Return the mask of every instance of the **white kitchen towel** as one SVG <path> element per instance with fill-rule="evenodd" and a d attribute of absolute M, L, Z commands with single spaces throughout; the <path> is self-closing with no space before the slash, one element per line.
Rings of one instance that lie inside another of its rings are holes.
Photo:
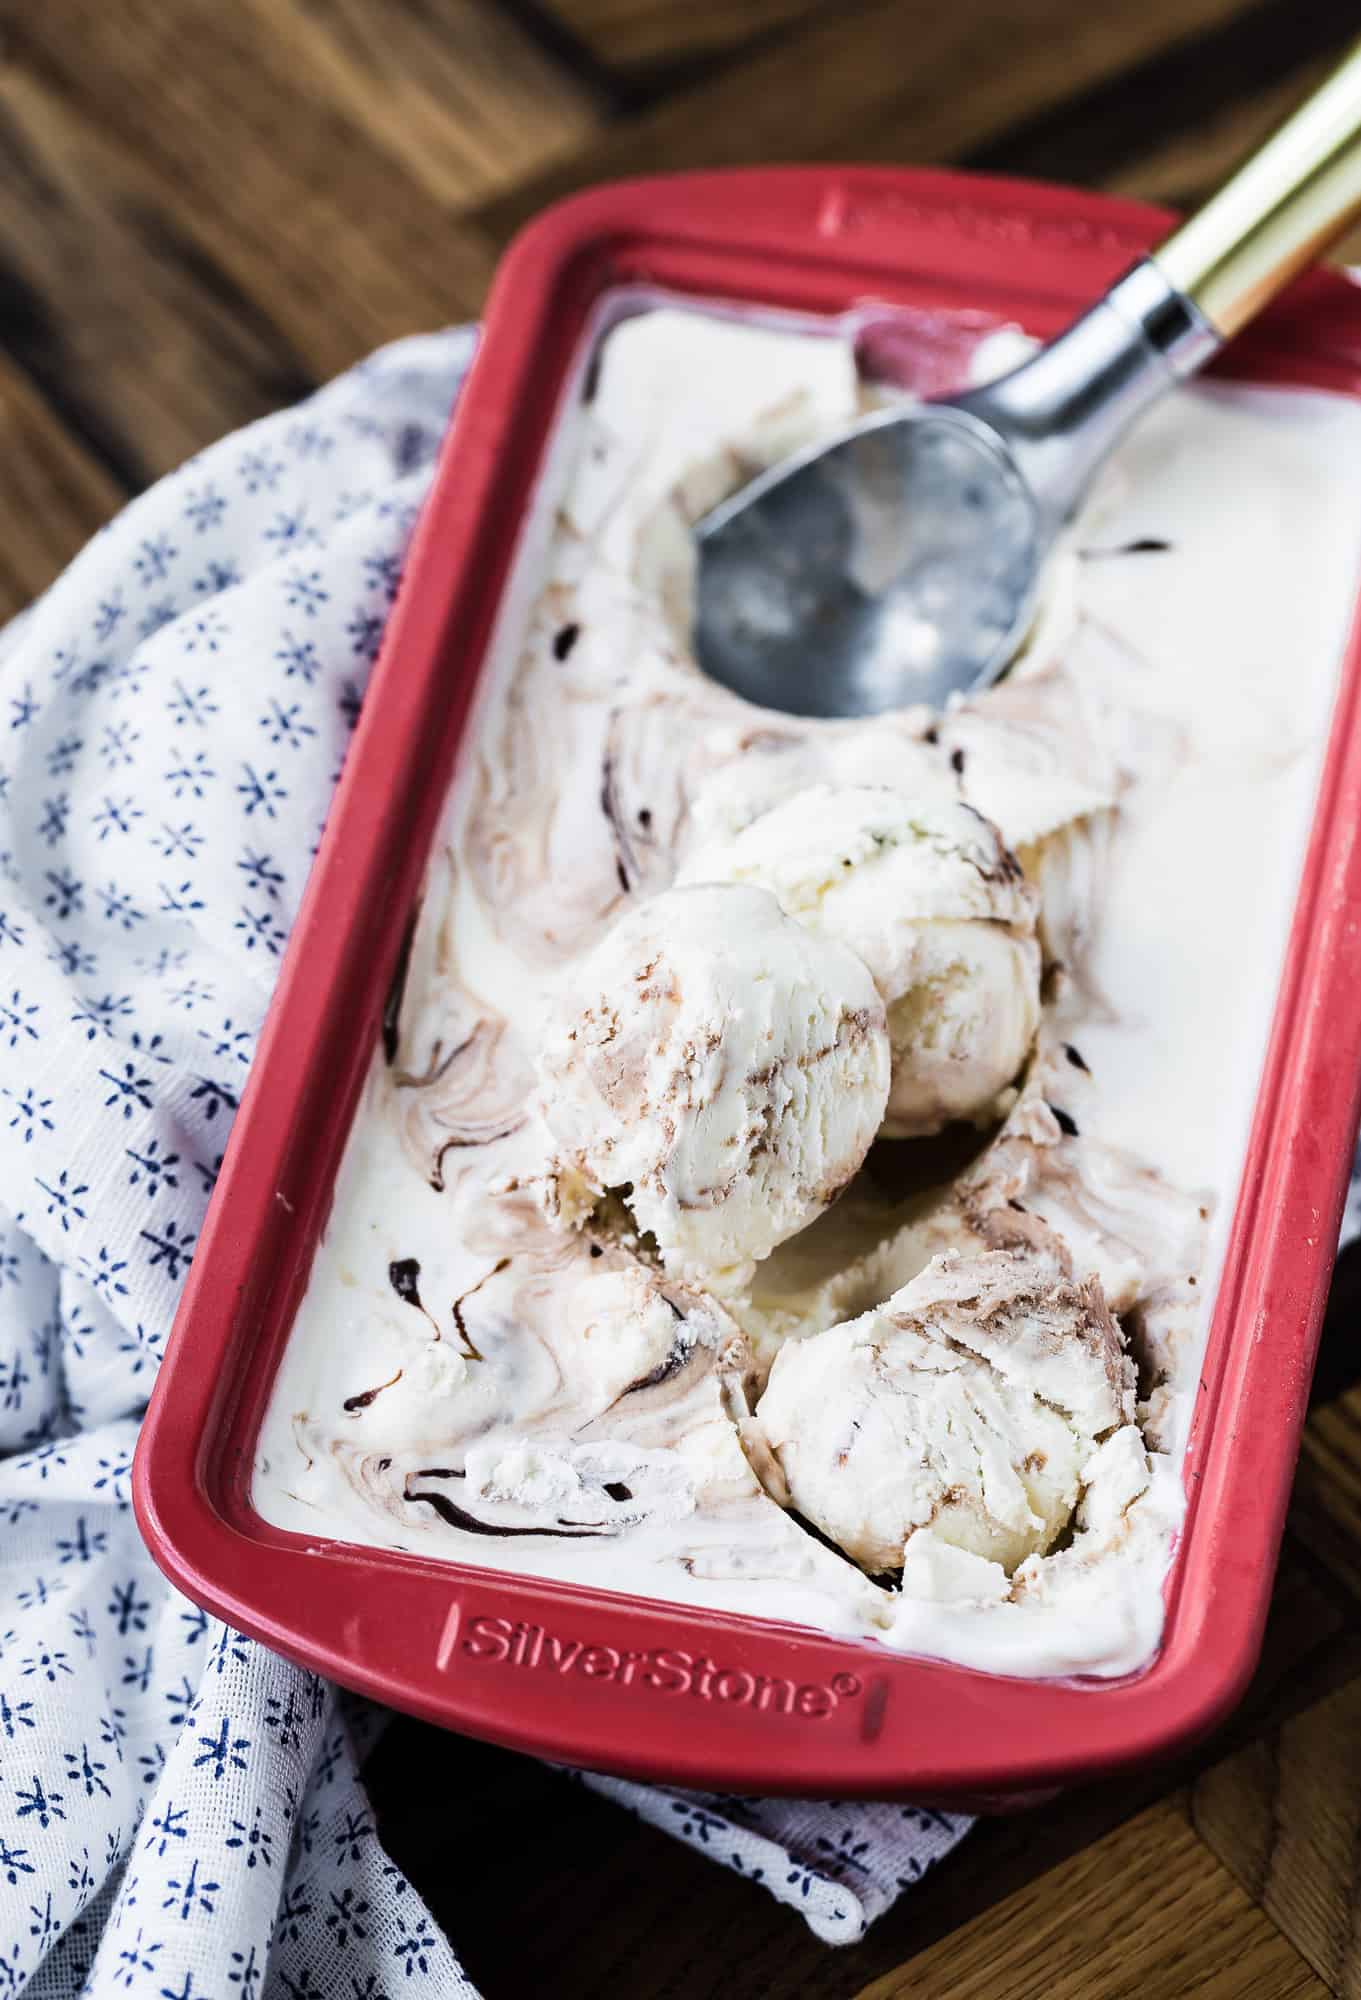
<path fill-rule="evenodd" d="M 379 1845 L 358 1768 L 379 1714 L 222 1627 L 170 1589 L 143 1550 L 128 1505 L 132 1448 L 287 936 L 473 334 L 457 330 L 398 343 L 301 406 L 214 446 L 129 506 L 0 640 L 0 1786 L 0 1994 L 146 1996 L 151 2000 L 350 2000 L 472 1993 L 448 1941 Z M 822 1939 L 848 1943 L 964 1834 L 967 1820 L 897 1807 L 758 1802 L 682 1794 L 594 1778 L 589 1782 L 799 1909 Z"/>

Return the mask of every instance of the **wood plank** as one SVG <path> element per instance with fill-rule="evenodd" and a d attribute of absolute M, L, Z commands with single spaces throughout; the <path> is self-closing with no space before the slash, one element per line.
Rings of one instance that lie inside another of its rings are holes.
<path fill-rule="evenodd" d="M 12 69 L 0 72 L 0 276 L 11 304 L 3 326 L 5 345 L 69 422 L 129 489 L 139 487 L 218 435 L 306 391 L 312 380 L 304 359 L 266 313 L 233 287 L 164 216 L 149 176 L 31 77 Z"/>
<path fill-rule="evenodd" d="M 491 260 L 450 217 L 453 207 L 593 128 L 597 114 L 586 90 L 550 65 L 515 25 L 476 0 L 462 0 L 435 19 L 392 0 L 295 0 L 223 10 L 184 0 L 170 8 L 88 9 L 87 55 L 76 76 L 46 61 L 43 44 L 12 38 L 0 83 L 0 263 L 12 293 L 32 305 L 24 324 L 7 317 L 9 346 L 129 484 L 140 485 L 219 434 L 292 398 L 383 340 L 476 307 Z M 154 121 L 127 113 L 151 91 L 159 107 Z M 338 227 L 336 185 L 359 194 Z"/>
<path fill-rule="evenodd" d="M 480 301 L 492 262 L 485 242 L 396 160 L 328 86 L 329 72 L 299 73 L 272 0 L 177 0 L 172 7 L 155 0 L 64 0 L 60 8 L 23 8 L 7 25 L 0 103 L 22 90 L 41 95 L 49 126 L 63 150 L 91 157 L 96 147 L 121 181 L 146 189 L 140 221 L 165 240 L 166 256 L 199 269 L 232 296 L 227 317 L 268 309 L 268 321 L 313 376 L 329 376 L 384 339 L 471 313 Z M 84 254 L 98 266 L 101 244 L 92 238 Z"/>
<path fill-rule="evenodd" d="M 1009 129 L 970 154 L 968 163 L 984 170 L 1072 182 L 1084 186 L 1112 186 L 1124 171 L 1165 148 L 1183 149 L 1186 167 L 1203 151 L 1204 164 L 1196 170 L 1204 187 L 1235 162 L 1233 129 L 1238 121 L 1248 141 L 1303 98 L 1315 77 L 1341 54 L 1349 34 L 1348 22 L 1333 0 L 1257 0 L 1191 39 L 1150 53 L 1131 66 L 1124 66 L 1078 96 Z M 1264 120 L 1253 133 L 1245 107 L 1270 99 Z M 1187 190 L 1159 187 L 1151 192 L 1184 194 Z"/>
<path fill-rule="evenodd" d="M 1342 2000 L 1361 2000 L 1361 1787 L 1361 1682 L 1360 1678 L 1205 1773 L 1193 1788 L 1193 1824 L 1211 1848 Z"/>
<path fill-rule="evenodd" d="M 0 461 L 5 467 L 4 527 L 0 539 L 0 624 L 36 597 L 125 498 L 124 490 L 63 426 L 29 381 L 8 362 L 0 358 Z"/>
<path fill-rule="evenodd" d="M 623 75 L 720 55 L 771 32 L 812 16 L 819 8 L 835 4 L 835 0 L 745 0 L 735 7 L 730 0 L 550 0 L 550 11 L 604 66 Z"/>
<path fill-rule="evenodd" d="M 1182 43 L 1234 15 L 1242 0 L 1188 0 L 1174 8 L 1137 0 L 1112 0 L 1076 15 L 1071 0 L 1029 0 L 1024 34 L 1017 34 L 1012 0 L 979 0 L 967 7 L 903 6 L 901 0 L 863 0 L 831 11 L 754 56 L 726 66 L 717 77 L 613 126 L 567 161 L 473 210 L 476 220 L 500 242 L 549 199 L 600 178 L 672 168 L 753 164 L 778 158 L 946 161 L 1150 54 Z"/>
<path fill-rule="evenodd" d="M 1328 57 L 1286 71 L 1265 88 L 1243 95 L 1201 119 L 1193 130 L 1165 135 L 1156 129 L 1150 131 L 1148 148 L 1100 179 L 1105 190 L 1186 208 L 1204 199 L 1294 109 L 1331 68 L 1334 58 Z"/>
<path fill-rule="evenodd" d="M 458 206 L 507 186 L 580 144 L 597 129 L 607 108 L 598 92 L 544 52 L 507 13 L 487 0 L 444 0 L 438 8 L 410 4 L 410 0 L 274 0 L 269 23 L 286 63 L 313 83 L 438 198 Z"/>
<path fill-rule="evenodd" d="M 1306 1426 L 1292 1501 L 1291 1524 L 1303 1543 L 1361 1605 L 1361 1387 L 1353 1388 L 1313 1412 Z"/>
<path fill-rule="evenodd" d="M 1181 1796 L 1152 1807 L 1081 1855 L 1042 1876 L 1006 1901 L 862 1990 L 860 2000 L 1081 2000 L 1117 2000 L 1117 1996 L 1205 1995 L 1205 2000 L 1322 2000 L 1329 1990 L 1196 1835 Z"/>
<path fill-rule="evenodd" d="M 1361 1351 L 1356 1338 L 1356 1329 L 1361 1310 L 1361 1237 L 1348 1243 L 1339 1254 L 1332 1275 L 1310 1395 L 1312 1408 L 1321 1407 L 1361 1381 Z"/>

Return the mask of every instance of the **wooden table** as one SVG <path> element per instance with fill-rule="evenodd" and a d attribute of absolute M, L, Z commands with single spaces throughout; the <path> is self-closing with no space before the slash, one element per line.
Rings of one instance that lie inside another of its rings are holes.
<path fill-rule="evenodd" d="M 1334 0 L 541 0 L 9 0 L 0 24 L 0 612 L 27 602 L 122 500 L 218 434 L 295 397 L 388 337 L 475 314 L 499 247 L 549 196 L 618 172 L 788 159 L 956 162 L 1183 202 L 1195 198 L 1300 95 L 1355 30 L 1355 10 Z M 1077 2000 L 1207 1994 L 1269 2000 L 1361 1992 L 1361 1364 L 1356 1334 L 1361 1253 L 1341 1263 L 1263 1666 L 1247 1704 L 1220 1740 L 1179 1767 L 1076 1794 L 1027 1817 L 985 1824 L 855 1949 L 834 1953 L 754 1889 L 535 1765 L 402 1721 L 389 1732 L 369 1771 L 386 1839 L 442 1919 L 487 1996 L 913 1995 L 915 2000 Z"/>

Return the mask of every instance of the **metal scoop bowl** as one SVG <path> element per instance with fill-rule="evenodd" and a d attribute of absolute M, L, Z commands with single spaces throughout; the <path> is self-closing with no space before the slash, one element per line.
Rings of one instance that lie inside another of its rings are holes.
<path fill-rule="evenodd" d="M 702 669 L 750 701 L 806 717 L 864 716 L 921 702 L 933 706 L 992 683 L 1009 667 L 1034 621 L 1048 556 L 1116 442 L 1143 411 L 1203 365 L 1361 210 L 1361 46 L 1216 195 L 1065 332 L 1001 380 L 954 397 L 878 413 L 758 477 L 699 521 L 695 648 Z"/>

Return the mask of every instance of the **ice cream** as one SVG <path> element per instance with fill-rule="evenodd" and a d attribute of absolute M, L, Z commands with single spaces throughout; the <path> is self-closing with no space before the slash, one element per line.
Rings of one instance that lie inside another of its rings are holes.
<path fill-rule="evenodd" d="M 541 1111 L 555 1146 L 549 1179 L 552 1211 L 577 1221 L 608 1192 L 619 1191 L 640 1230 L 653 1238 L 667 1270 L 727 1291 L 749 1281 L 754 1264 L 831 1204 L 860 1167 L 881 1121 L 889 1087 L 889 1046 L 883 1006 L 864 963 L 834 938 L 802 927 L 762 888 L 732 884 L 675 889 L 633 906 L 562 984 L 540 1046 Z"/>
<path fill-rule="evenodd" d="M 967 1259 L 946 1252 L 882 1304 L 855 1319 L 785 1345 L 777 1356 L 755 1418 L 782 1470 L 792 1504 L 866 1570 L 901 1570 L 908 1538 L 920 1529 L 999 1568 L 989 1587 L 1003 1596 L 1007 1578 L 1027 1555 L 1045 1553 L 1070 1522 L 1097 1439 L 1134 1418 L 1134 1369 L 1095 1279 L 1079 1287 L 1045 1259 L 1002 1250 Z"/>
<path fill-rule="evenodd" d="M 887 1011 L 893 1069 L 884 1127 L 891 1137 L 931 1134 L 953 1120 L 995 1117 L 1032 1043 L 1039 1019 L 1040 950 L 1036 937 L 1037 897 L 995 826 L 963 800 L 878 786 L 821 784 L 806 788 L 751 821 L 727 844 L 702 849 L 685 863 L 680 882 L 746 882 L 768 888 L 791 917 L 850 948 L 868 966 Z"/>
<path fill-rule="evenodd" d="M 1361 548 L 1361 415 L 1339 397 L 1209 383 L 1181 389 L 1134 431 L 1074 528 L 1033 640 L 1005 683 L 951 709 L 828 723 L 754 709 L 701 676 L 688 642 L 695 516 L 763 462 L 830 432 L 862 406 L 851 328 L 768 327 L 642 302 L 605 336 L 544 469 L 329 1214 L 259 1435 L 251 1492 L 264 1519 L 313 1540 L 336 1537 L 827 1630 L 1000 1673 L 1123 1675 L 1158 1647 L 1163 1583 L 1185 1505 L 1183 1459 Z"/>

